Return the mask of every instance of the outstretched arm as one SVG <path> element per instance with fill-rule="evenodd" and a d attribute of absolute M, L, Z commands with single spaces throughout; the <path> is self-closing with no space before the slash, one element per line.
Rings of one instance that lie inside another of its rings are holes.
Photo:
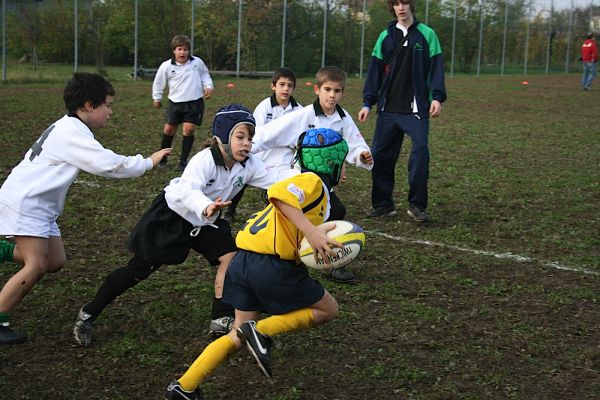
<path fill-rule="evenodd" d="M 316 257 L 317 255 L 324 260 L 328 260 L 327 254 L 334 257 L 335 253 L 332 249 L 332 247 L 343 247 L 343 245 L 327 236 L 327 231 L 332 229 L 336 226 L 332 224 L 326 228 L 313 225 L 300 209 L 294 207 L 282 201 L 275 198 L 270 198 L 273 205 L 279 209 L 283 215 L 291 221 L 304 235 L 310 244 L 314 251 Z"/>

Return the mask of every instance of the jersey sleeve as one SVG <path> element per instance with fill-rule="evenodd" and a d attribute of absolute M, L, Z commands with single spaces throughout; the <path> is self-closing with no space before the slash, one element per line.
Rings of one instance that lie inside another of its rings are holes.
<path fill-rule="evenodd" d="M 215 166 L 210 151 L 205 150 L 193 156 L 180 178 L 175 178 L 171 182 L 165 189 L 165 196 L 171 209 L 190 222 L 199 221 L 202 225 L 212 223 L 218 218 L 218 214 L 211 217 L 204 216 L 203 212 L 213 201 L 204 192 L 208 185 L 214 180 L 215 172 Z"/>
<path fill-rule="evenodd" d="M 288 169 L 284 169 L 268 168 L 266 164 L 262 161 L 258 155 L 250 155 L 250 156 L 246 163 L 246 168 L 251 168 L 251 174 L 246 183 L 251 186 L 257 187 L 263 189 L 267 189 L 277 182 L 295 175 L 300 174 L 299 170 L 290 168 Z"/>
<path fill-rule="evenodd" d="M 199 71 L 201 78 L 202 87 L 205 89 L 209 89 L 213 90 L 214 89 L 214 85 L 208 69 L 208 68 L 204 62 L 200 58 L 199 62 L 201 66 Z"/>
<path fill-rule="evenodd" d="M 104 147 L 92 136 L 88 136 L 78 131 L 69 129 L 58 131 L 56 136 L 47 141 L 49 150 L 57 155 L 55 156 L 86 172 L 96 175 L 109 178 L 129 178 L 138 177 L 144 174 L 147 170 L 152 169 L 152 160 L 145 158 L 141 155 L 129 156 L 120 155 L 111 150 Z"/>
<path fill-rule="evenodd" d="M 152 87 L 152 96 L 153 100 L 161 101 L 163 96 L 163 92 L 167 82 L 167 76 L 168 64 L 162 63 L 159 67 L 155 76 Z"/>
<path fill-rule="evenodd" d="M 267 98 L 262 101 L 258 104 L 254 110 L 253 115 L 255 119 L 256 123 L 256 127 L 258 127 L 266 124 L 267 122 L 267 102 L 270 102 L 270 98 Z"/>
<path fill-rule="evenodd" d="M 373 168 L 373 163 L 369 164 L 363 163 L 360 159 L 360 154 L 366 151 L 371 152 L 369 147 L 357 126 L 348 112 L 344 118 L 344 123 L 343 136 L 349 147 L 349 151 L 346 157 L 346 162 L 365 169 L 370 170 Z"/>
<path fill-rule="evenodd" d="M 268 189 L 267 193 L 268 199 L 277 199 L 293 207 L 303 211 L 305 213 L 311 210 L 314 204 L 320 202 L 324 195 L 325 190 L 321 180 L 315 173 L 302 173 L 287 179 L 285 179 L 275 184 Z"/>
<path fill-rule="evenodd" d="M 294 148 L 299 137 L 302 132 L 302 128 L 304 125 L 304 121 L 302 111 L 300 111 L 285 114 L 278 118 L 262 126 L 257 126 L 255 135 L 253 139 L 252 153 L 259 153 L 265 150 L 276 147 L 283 147 Z"/>

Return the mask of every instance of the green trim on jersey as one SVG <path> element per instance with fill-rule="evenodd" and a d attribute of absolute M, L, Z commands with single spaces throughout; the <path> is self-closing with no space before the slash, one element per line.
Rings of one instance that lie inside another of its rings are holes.
<path fill-rule="evenodd" d="M 382 46 L 382 42 L 389 36 L 387 28 L 386 30 L 382 31 L 379 36 L 375 44 L 372 52 L 372 56 L 377 58 L 381 60 L 383 60 Z"/>
<path fill-rule="evenodd" d="M 417 26 L 417 28 L 425 38 L 429 46 L 429 57 L 431 58 L 442 53 L 441 45 L 438 38 L 433 29 L 426 25 L 419 23 Z"/>

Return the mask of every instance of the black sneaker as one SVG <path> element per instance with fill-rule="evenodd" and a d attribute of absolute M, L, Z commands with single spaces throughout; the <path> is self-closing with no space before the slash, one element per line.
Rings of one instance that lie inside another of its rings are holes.
<path fill-rule="evenodd" d="M 194 391 L 190 392 L 184 390 L 177 381 L 172 381 L 168 386 L 164 398 L 167 400 L 204 400 L 203 392 L 201 388 L 196 388 Z"/>
<path fill-rule="evenodd" d="M 340 268 L 334 269 L 330 271 L 325 271 L 320 274 L 328 280 L 334 281 L 340 283 L 354 283 L 355 275 L 351 272 L 345 269 L 345 266 Z"/>
<path fill-rule="evenodd" d="M 411 217 L 417 222 L 427 222 L 429 219 L 429 217 L 425 210 L 424 210 L 417 206 L 412 204 L 409 204 L 407 212 L 407 214 Z"/>
<path fill-rule="evenodd" d="M 167 165 L 168 161 L 168 156 L 164 156 L 159 163 L 159 167 L 163 167 Z"/>
<path fill-rule="evenodd" d="M 209 326 L 209 335 L 214 338 L 220 337 L 230 332 L 234 322 L 234 317 L 230 316 L 225 316 L 220 318 L 214 319 L 211 322 Z"/>
<path fill-rule="evenodd" d="M 375 208 L 366 216 L 369 218 L 374 218 L 390 216 L 396 215 L 397 213 L 394 206 L 390 206 L 386 207 L 381 207 Z"/>
<path fill-rule="evenodd" d="M 238 329 L 238 336 L 241 340 L 246 342 L 248 348 L 255 359 L 260 369 L 267 378 L 272 378 L 272 363 L 270 357 L 270 351 L 273 341 L 270 337 L 262 334 L 256 331 L 256 322 L 251 320 L 241 325 Z"/>
<path fill-rule="evenodd" d="M 26 335 L 15 331 L 10 328 L 8 322 L 0 324 L 0 344 L 19 344 L 23 343 L 28 340 Z"/>
<path fill-rule="evenodd" d="M 75 323 L 73 329 L 74 338 L 77 343 L 82 346 L 87 347 L 91 346 L 92 340 L 92 332 L 95 321 L 95 318 L 90 314 L 84 311 L 82 306 L 79 312 Z"/>
<path fill-rule="evenodd" d="M 185 170 L 187 163 L 181 161 L 175 166 L 175 170 L 179 172 L 183 172 Z"/>

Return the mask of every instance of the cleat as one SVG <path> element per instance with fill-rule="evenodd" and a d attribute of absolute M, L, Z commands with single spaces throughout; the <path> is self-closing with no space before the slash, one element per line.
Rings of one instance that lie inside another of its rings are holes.
<path fill-rule="evenodd" d="M 159 163 L 159 167 L 163 167 L 167 165 L 168 161 L 168 157 L 166 156 L 164 156 Z"/>
<path fill-rule="evenodd" d="M 8 322 L 0 323 L 0 344 L 19 344 L 23 343 L 28 340 L 27 335 L 17 332 L 11 329 Z"/>
<path fill-rule="evenodd" d="M 417 206 L 412 204 L 409 204 L 407 212 L 407 214 L 411 217 L 417 222 L 427 222 L 429 219 L 429 217 L 425 210 L 424 210 Z"/>
<path fill-rule="evenodd" d="M 370 212 L 367 215 L 368 218 L 376 218 L 380 217 L 393 216 L 397 214 L 397 213 L 394 206 L 390 206 L 386 207 L 381 207 L 375 208 Z"/>
<path fill-rule="evenodd" d="M 329 280 L 340 283 L 354 283 L 355 275 L 351 272 L 345 269 L 345 267 L 340 267 L 342 268 L 333 269 L 329 271 L 324 271 L 320 274 L 324 277 Z"/>
<path fill-rule="evenodd" d="M 73 329 L 74 337 L 75 341 L 80 345 L 85 347 L 89 347 L 92 342 L 92 332 L 95 321 L 95 318 L 90 314 L 84 311 L 83 312 L 83 307 L 79 310 L 78 316 Z"/>
<path fill-rule="evenodd" d="M 209 327 L 209 332 L 208 332 L 211 337 L 216 338 L 220 337 L 230 332 L 233 326 L 234 321 L 234 317 L 230 316 L 226 316 L 211 320 Z"/>
<path fill-rule="evenodd" d="M 190 392 L 184 390 L 177 381 L 172 381 L 168 386 L 165 394 L 164 399 L 169 400 L 204 400 L 203 392 L 201 388 L 196 388 L 194 391 Z"/>
<path fill-rule="evenodd" d="M 270 379 L 272 376 L 272 365 L 270 357 L 270 351 L 273 341 L 270 337 L 262 334 L 256 331 L 256 322 L 251 320 L 244 323 L 238 328 L 238 336 L 241 340 L 246 342 L 248 348 L 255 359 L 260 369 L 265 376 Z"/>

